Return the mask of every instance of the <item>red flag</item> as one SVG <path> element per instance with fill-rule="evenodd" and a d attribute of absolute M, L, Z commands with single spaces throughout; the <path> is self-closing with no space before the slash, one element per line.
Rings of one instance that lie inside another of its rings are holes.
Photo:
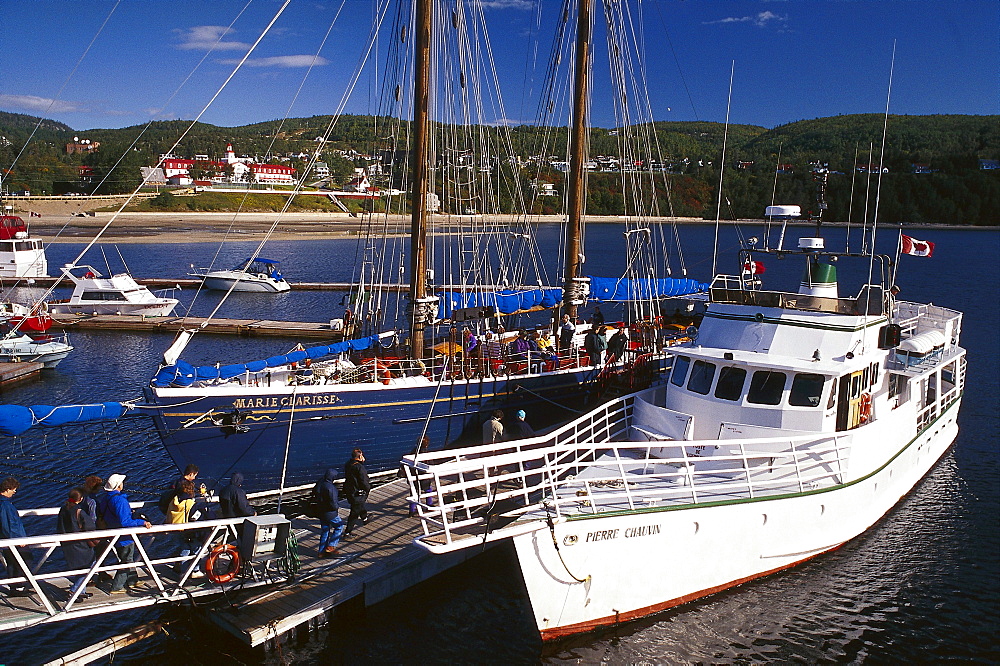
<path fill-rule="evenodd" d="M 902 253 L 915 256 L 931 257 L 933 253 L 935 244 L 932 242 L 922 241 L 902 234 Z"/>

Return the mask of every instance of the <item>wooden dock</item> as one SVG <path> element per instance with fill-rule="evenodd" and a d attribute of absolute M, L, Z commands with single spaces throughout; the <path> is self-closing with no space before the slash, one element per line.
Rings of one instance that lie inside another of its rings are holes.
<path fill-rule="evenodd" d="M 33 362 L 5 362 L 0 364 L 0 385 L 5 385 L 32 377 L 40 373 L 43 367 L 43 363 Z"/>
<path fill-rule="evenodd" d="M 153 289 L 172 289 L 176 287 L 183 289 L 192 289 L 197 288 L 202 284 L 202 279 L 180 278 L 134 278 L 137 283 Z M 291 290 L 312 291 L 349 291 L 358 285 L 352 283 L 330 282 L 288 282 Z M 46 288 L 51 287 L 59 281 L 65 286 L 72 287 L 73 283 L 64 278 L 50 277 L 37 277 L 31 279 L 33 285 Z M 387 291 L 405 292 L 409 290 L 409 284 L 389 283 L 367 285 L 367 289 Z M 5 278 L 0 281 L 0 287 L 24 286 L 26 279 Z"/>
<path fill-rule="evenodd" d="M 333 330 L 329 323 L 281 321 L 262 319 L 224 319 L 218 318 L 161 316 L 155 317 L 136 315 L 52 315 L 53 328 L 70 331 L 77 330 L 129 331 L 148 332 L 174 332 L 184 329 L 197 329 L 205 333 L 251 337 L 258 336 L 324 340 L 334 342 L 344 339 L 345 330 Z"/>
<path fill-rule="evenodd" d="M 215 609 L 205 617 L 252 647 L 271 644 L 296 630 L 324 624 L 336 606 L 357 597 L 368 607 L 464 561 L 478 553 L 478 549 L 464 549 L 448 555 L 433 555 L 413 544 L 413 539 L 421 534 L 419 520 L 408 516 L 406 498 L 407 484 L 400 480 L 373 489 L 367 504 L 370 516 L 367 524 L 357 525 L 351 538 L 341 540 L 337 557 L 322 560 L 317 557 L 319 521 L 305 518 L 294 519 L 291 526 L 298 536 L 302 567 L 296 580 L 229 596 L 236 603 L 229 609 Z M 346 519 L 346 511 L 341 510 L 342 517 Z"/>
<path fill-rule="evenodd" d="M 154 564 L 154 570 L 165 587 L 159 589 L 148 568 L 140 568 L 140 579 L 123 596 L 110 596 L 106 584 L 91 583 L 92 597 L 78 599 L 71 610 L 58 606 L 53 614 L 46 611 L 46 604 L 69 601 L 67 578 L 45 572 L 45 580 L 35 580 L 47 596 L 15 597 L 0 593 L 0 631 L 14 631 L 41 624 L 173 603 L 187 603 L 194 599 L 217 599 L 224 593 L 229 605 L 220 609 L 216 604 L 203 617 L 250 647 L 272 647 L 295 632 L 323 625 L 337 606 L 348 601 L 372 606 L 477 554 L 480 549 L 470 548 L 447 555 L 434 555 L 412 543 L 422 533 L 419 520 L 408 516 L 406 481 L 397 480 L 373 489 L 368 501 L 369 521 L 356 526 L 352 537 L 341 541 L 336 556 L 320 559 L 317 553 L 320 526 L 318 520 L 301 517 L 293 518 L 290 524 L 299 544 L 300 570 L 292 580 L 275 569 L 262 569 L 264 563 L 244 564 L 240 576 L 221 587 L 205 578 L 188 579 L 180 595 L 171 587 L 176 579 L 172 564 Z M 156 525 L 150 534 L 138 533 L 150 558 L 173 557 L 173 537 Z M 45 535 L 30 537 L 35 558 L 58 547 Z M 341 517 L 346 519 L 347 507 L 341 506 Z M 45 515 L 52 515 L 55 509 L 44 509 Z"/>

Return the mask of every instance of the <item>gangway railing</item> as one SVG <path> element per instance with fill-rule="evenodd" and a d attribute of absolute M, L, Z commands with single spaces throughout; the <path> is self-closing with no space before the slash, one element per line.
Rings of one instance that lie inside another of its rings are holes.
<path fill-rule="evenodd" d="M 444 552 L 541 528 L 550 519 L 571 519 L 595 514 L 740 500 L 807 492 L 844 483 L 853 433 L 833 433 L 736 439 L 627 441 L 636 393 L 616 400 L 544 437 L 406 457 L 402 463 L 410 485 L 410 500 L 422 521 L 424 534 L 418 542 L 434 552 Z"/>
<path fill-rule="evenodd" d="M 188 597 L 219 593 L 219 588 L 200 573 L 206 558 L 216 546 L 235 546 L 240 527 L 246 519 L 241 517 L 185 523 L 88 531 L 69 534 L 52 534 L 0 540 L 0 549 L 8 561 L 7 578 L 0 578 L 0 586 L 30 587 L 33 596 L 39 600 L 44 613 L 12 613 L 0 608 L 0 629 L 18 628 L 45 621 L 66 619 L 178 600 Z M 122 570 L 148 576 L 148 582 L 140 586 L 133 585 L 125 598 L 99 593 L 89 598 L 82 597 L 87 585 L 95 582 L 103 573 L 112 576 Z M 51 570 L 51 556 L 58 548 L 85 540 L 99 543 L 94 547 L 95 559 L 88 568 Z M 241 578 L 238 583 L 247 588 L 272 582 L 276 574 L 284 579 L 284 572 L 262 568 L 253 570 L 254 564 L 245 562 L 241 566 L 241 575 L 250 575 L 251 579 Z M 119 562 L 113 546 L 123 537 L 130 537 L 135 545 L 135 562 Z M 193 545 L 191 554 L 179 555 L 185 536 Z M 25 558 L 25 552 L 40 551 L 40 557 Z M 20 575 L 11 575 L 12 571 L 11 562 L 20 568 Z M 79 575 L 84 580 L 73 591 L 72 586 Z"/>

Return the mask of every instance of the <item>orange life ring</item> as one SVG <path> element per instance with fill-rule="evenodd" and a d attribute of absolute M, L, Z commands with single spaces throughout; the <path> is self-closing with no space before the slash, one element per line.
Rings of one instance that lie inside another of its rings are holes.
<path fill-rule="evenodd" d="M 393 376 L 389 368 L 378 358 L 371 359 L 371 367 L 373 368 L 376 379 L 380 378 L 381 382 L 385 385 L 389 385 Z M 367 360 L 364 365 L 369 365 Z"/>
<path fill-rule="evenodd" d="M 872 400 L 870 393 L 865 393 L 861 395 L 859 402 L 859 418 L 861 423 L 867 423 L 870 419 L 871 416 Z"/>
<path fill-rule="evenodd" d="M 206 559 L 205 563 L 208 579 L 214 584 L 220 584 L 228 582 L 234 579 L 239 572 L 241 563 L 239 553 L 235 546 L 231 544 L 220 544 L 214 547 Z M 230 563 L 226 570 L 222 572 L 216 572 L 216 566 L 218 559 L 222 556 L 229 557 Z"/>

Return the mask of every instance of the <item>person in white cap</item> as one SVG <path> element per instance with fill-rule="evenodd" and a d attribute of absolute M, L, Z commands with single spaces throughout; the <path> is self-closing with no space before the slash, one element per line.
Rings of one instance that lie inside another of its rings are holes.
<path fill-rule="evenodd" d="M 124 474 L 115 473 L 109 476 L 104 487 L 106 492 L 101 496 L 97 506 L 98 519 L 106 522 L 106 529 L 112 529 L 142 526 L 149 529 L 151 524 L 143 518 L 133 518 L 132 513 L 127 496 L 122 492 L 125 478 Z M 109 594 L 125 593 L 126 584 L 133 584 L 138 581 L 138 573 L 133 569 L 120 569 L 115 572 Z M 135 543 L 131 536 L 127 535 L 119 538 L 114 548 L 121 564 L 133 563 L 135 555 Z"/>

